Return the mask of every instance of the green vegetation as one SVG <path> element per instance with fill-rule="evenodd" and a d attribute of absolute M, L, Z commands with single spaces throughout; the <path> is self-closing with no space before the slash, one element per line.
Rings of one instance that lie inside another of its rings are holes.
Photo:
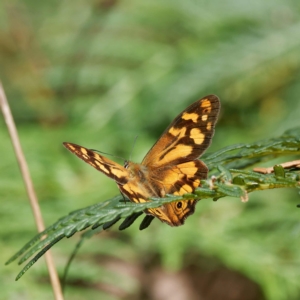
<path fill-rule="evenodd" d="M 205 161 L 208 165 L 212 165 L 217 158 L 219 163 L 217 166 L 222 172 L 218 175 L 210 178 L 201 182 L 201 188 L 198 188 L 193 194 L 189 193 L 181 196 L 176 196 L 170 195 L 165 198 L 153 198 L 151 202 L 140 204 L 126 202 L 121 195 L 103 202 L 72 212 L 68 216 L 61 218 L 42 232 L 37 235 L 9 260 L 7 264 L 22 256 L 18 264 L 20 264 L 27 260 L 36 252 L 40 251 L 23 269 L 17 277 L 17 280 L 47 251 L 64 237 L 72 237 L 76 232 L 91 228 L 83 234 L 83 237 L 90 237 L 99 232 L 108 229 L 122 218 L 125 218 L 124 222 L 120 225 L 119 230 L 123 230 L 128 227 L 141 215 L 142 211 L 148 208 L 155 208 L 170 202 L 188 199 L 196 199 L 203 200 L 207 198 L 217 199 L 228 196 L 240 198 L 244 202 L 248 201 L 248 193 L 254 191 L 287 187 L 300 188 L 300 159 L 295 167 L 292 163 L 290 167 L 291 171 L 287 171 L 280 165 L 274 166 L 272 174 L 266 174 L 250 171 L 245 171 L 238 169 L 227 169 L 222 166 L 237 160 L 237 164 L 250 166 L 249 155 L 254 163 L 266 157 L 266 155 L 286 155 L 287 153 L 300 154 L 300 128 L 285 133 L 282 137 L 268 141 L 257 143 L 250 145 L 242 144 L 229 147 L 207 157 Z M 143 225 L 144 221 L 140 225 L 141 231 L 150 225 L 146 220 L 147 226 Z M 242 149 L 236 155 L 228 154 L 238 149 Z M 144 220 L 151 218 L 150 221 L 154 218 L 146 216 Z M 40 240 L 46 234 L 47 238 Z"/>
<path fill-rule="evenodd" d="M 225 158 L 219 150 L 232 144 L 255 145 L 266 150 L 260 155 L 269 161 L 258 159 L 254 148 L 241 148 L 245 156 L 219 168 L 223 175 L 229 175 L 225 170 L 249 168 L 244 172 L 249 172 L 253 166 L 269 166 L 300 158 L 290 139 L 285 148 L 275 146 L 276 140 L 268 139 L 280 136 L 288 129 L 299 126 L 300 106 L 299 96 L 300 92 L 300 6 L 297 0 L 257 1 L 159 1 L 78 1 L 18 1 L 0 3 L 0 76 L 14 115 L 46 224 L 50 225 L 69 212 L 104 201 L 117 194 L 116 184 L 71 155 L 61 144 L 65 141 L 73 142 L 119 156 L 128 158 L 136 135 L 139 135 L 131 160 L 140 161 L 161 133 L 176 115 L 192 102 L 207 94 L 214 93 L 221 98 L 222 110 L 212 145 L 204 159 L 215 174 L 219 174 L 214 168 Z M 146 231 L 138 231 L 139 219 L 125 231 L 119 232 L 115 226 L 85 242 L 70 267 L 66 290 L 66 299 L 117 299 L 138 297 L 142 285 L 138 277 L 106 264 L 107 260 L 150 272 L 149 264 L 174 272 L 191 265 L 204 269 L 202 258 L 211 263 L 204 267 L 211 270 L 223 266 L 242 273 L 260 286 L 267 300 L 299 299 L 300 292 L 299 275 L 300 211 L 295 207 L 299 202 L 298 189 L 276 189 L 251 193 L 247 204 L 229 197 L 216 202 L 199 201 L 196 212 L 182 227 L 172 228 L 155 220 Z M 0 173 L 1 225 L 0 235 L 2 242 L 1 259 L 3 263 L 35 235 L 34 223 L 21 178 L 4 122 L 0 121 Z M 21 267 L 13 264 L 0 269 L 1 292 L 0 299 L 53 299 L 44 264 L 39 262 L 15 284 L 14 279 Z M 72 239 L 62 241 L 52 248 L 60 274 L 81 235 L 75 235 Z M 240 185 L 252 174 L 246 173 L 236 183 Z M 112 286 L 123 293 L 112 292 L 102 286 Z M 283 139 L 285 143 L 291 135 L 300 138 L 295 130 Z M 287 177 L 297 179 L 294 171 L 287 171 Z M 273 179 L 283 174 L 265 175 Z M 269 160 L 276 149 L 274 160 Z"/>

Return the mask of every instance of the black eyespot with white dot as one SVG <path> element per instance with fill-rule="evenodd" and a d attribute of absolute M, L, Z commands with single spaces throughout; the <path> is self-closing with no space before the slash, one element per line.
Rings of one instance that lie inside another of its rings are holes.
<path fill-rule="evenodd" d="M 183 208 L 182 207 L 182 202 L 180 201 L 176 203 L 176 207 L 179 209 Z"/>

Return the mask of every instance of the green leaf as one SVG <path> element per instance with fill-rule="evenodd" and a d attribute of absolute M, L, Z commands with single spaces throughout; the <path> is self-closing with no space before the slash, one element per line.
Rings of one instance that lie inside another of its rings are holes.
<path fill-rule="evenodd" d="M 300 128 L 298 127 L 287 131 L 281 136 L 277 138 L 273 138 L 250 144 L 238 144 L 226 147 L 214 153 L 202 155 L 203 160 L 211 171 L 216 167 L 224 166 L 227 168 L 237 168 L 237 169 L 249 167 L 262 161 L 267 161 L 280 156 L 300 154 Z"/>

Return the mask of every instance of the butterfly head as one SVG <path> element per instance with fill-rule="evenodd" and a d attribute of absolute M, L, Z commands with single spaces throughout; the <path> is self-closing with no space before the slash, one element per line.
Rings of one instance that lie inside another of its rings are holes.
<path fill-rule="evenodd" d="M 125 160 L 124 163 L 124 165 L 123 165 L 125 169 L 128 169 L 129 165 L 129 161 L 127 160 Z"/>

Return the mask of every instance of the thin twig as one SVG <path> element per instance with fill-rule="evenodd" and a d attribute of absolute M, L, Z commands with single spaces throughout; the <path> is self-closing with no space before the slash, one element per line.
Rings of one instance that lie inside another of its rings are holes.
<path fill-rule="evenodd" d="M 30 202 L 33 212 L 36 224 L 39 232 L 43 231 L 45 228 L 37 198 L 30 175 L 28 167 L 22 150 L 17 131 L 5 94 L 1 81 L 0 82 L 0 106 L 2 110 L 3 114 L 13 146 L 18 162 L 22 175 Z M 56 300 L 63 300 L 63 296 L 59 279 L 51 254 L 49 250 L 45 255 L 46 261 L 53 290 L 54 294 Z"/>

